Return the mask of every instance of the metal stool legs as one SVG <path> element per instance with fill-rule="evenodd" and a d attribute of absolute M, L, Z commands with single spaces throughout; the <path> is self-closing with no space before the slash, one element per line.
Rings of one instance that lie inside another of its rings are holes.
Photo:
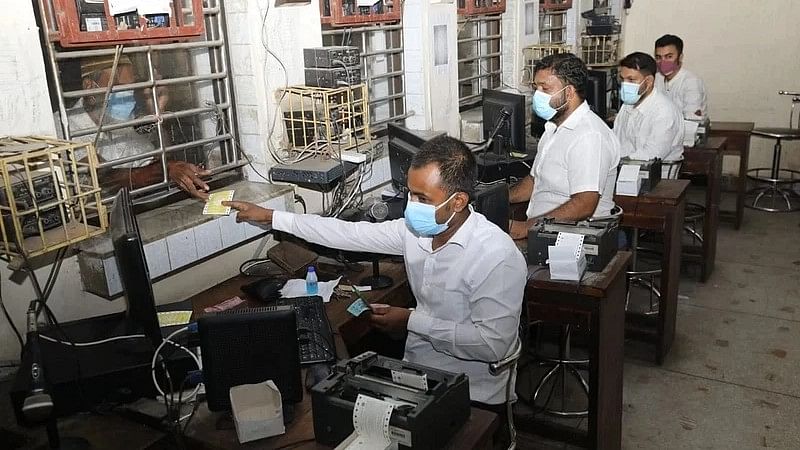
<path fill-rule="evenodd" d="M 551 369 L 540 379 L 532 396 L 532 404 L 536 406 L 536 401 L 548 381 L 553 380 L 551 388 L 543 407 L 544 412 L 558 417 L 588 417 L 588 410 L 571 411 L 567 410 L 565 405 L 566 397 L 566 383 L 569 375 L 577 381 L 588 398 L 589 388 L 588 383 L 578 369 L 588 368 L 589 360 L 582 360 L 570 359 L 571 325 L 565 325 L 562 330 L 562 338 L 559 347 L 559 356 L 555 358 L 547 358 L 537 357 L 541 366 L 553 365 Z M 554 378 L 557 374 L 561 374 L 561 409 L 549 408 L 549 406 L 556 383 Z"/>
<path fill-rule="evenodd" d="M 632 251 L 631 270 L 627 272 L 627 286 L 625 310 L 629 311 L 631 291 L 631 286 L 639 286 L 648 290 L 649 308 L 643 313 L 647 315 L 656 315 L 659 310 L 659 304 L 661 297 L 661 293 L 656 285 L 655 280 L 661 273 L 661 269 L 647 270 L 638 270 L 639 233 L 639 229 L 633 228 L 631 250 Z"/>
<path fill-rule="evenodd" d="M 771 168 L 757 168 L 748 170 L 748 178 L 767 185 L 753 189 L 748 192 L 748 197 L 754 197 L 751 204 L 745 204 L 749 208 L 769 212 L 790 212 L 800 210 L 800 200 L 796 192 L 792 191 L 792 185 L 800 182 L 800 171 L 780 168 L 782 147 L 780 138 L 776 138 L 776 143 L 774 147 L 773 159 Z M 782 188 L 781 185 L 788 185 L 790 188 Z M 770 173 L 765 174 L 766 170 Z"/>

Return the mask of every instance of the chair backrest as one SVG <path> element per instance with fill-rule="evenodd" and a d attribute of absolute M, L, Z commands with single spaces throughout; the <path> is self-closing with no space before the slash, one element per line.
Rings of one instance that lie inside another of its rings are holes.
<path fill-rule="evenodd" d="M 794 119 L 796 108 L 800 103 L 800 96 L 795 96 L 792 98 L 792 102 L 790 111 L 789 128 L 800 128 L 800 113 L 797 114 L 798 118 L 797 127 L 794 126 Z"/>
<path fill-rule="evenodd" d="M 591 217 L 585 220 L 586 222 L 597 223 L 616 223 L 618 224 L 624 211 L 619 205 L 615 205 L 607 216 L 601 216 Z"/>
<path fill-rule="evenodd" d="M 684 159 L 681 155 L 681 158 L 676 160 L 666 161 L 662 161 L 662 179 L 677 179 L 680 173 Z"/>

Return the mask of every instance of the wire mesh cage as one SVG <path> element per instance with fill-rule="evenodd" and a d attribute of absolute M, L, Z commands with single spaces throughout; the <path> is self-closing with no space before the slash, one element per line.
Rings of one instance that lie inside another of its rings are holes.
<path fill-rule="evenodd" d="M 362 84 L 335 88 L 296 86 L 287 88 L 282 107 L 289 151 L 296 153 L 315 153 L 336 156 L 337 152 L 347 150 L 370 142 L 368 103 L 368 93 L 366 84 Z"/>
<path fill-rule="evenodd" d="M 0 232 L 2 239 L 0 246 L 0 258 L 12 261 L 22 256 L 31 257 L 46 253 L 105 232 L 108 223 L 105 208 L 102 203 L 96 167 L 98 162 L 95 150 L 91 143 L 77 143 L 46 137 L 31 136 L 27 137 L 0 137 Z"/>
<path fill-rule="evenodd" d="M 584 34 L 581 38 L 581 50 L 582 58 L 588 66 L 603 67 L 615 66 L 618 62 L 619 34 L 603 35 L 588 35 Z"/>
<path fill-rule="evenodd" d="M 522 50 L 523 55 L 524 65 L 521 83 L 523 85 L 529 85 L 533 82 L 534 74 L 533 70 L 536 63 L 545 57 L 554 54 L 567 53 L 571 51 L 571 46 L 562 44 L 537 44 L 524 47 Z"/>

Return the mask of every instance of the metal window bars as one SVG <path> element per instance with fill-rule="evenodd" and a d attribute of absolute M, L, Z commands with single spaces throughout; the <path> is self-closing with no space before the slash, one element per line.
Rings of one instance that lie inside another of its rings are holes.
<path fill-rule="evenodd" d="M 46 38 L 48 58 L 58 102 L 62 135 L 66 140 L 92 141 L 99 130 L 107 136 L 114 131 L 131 133 L 132 129 L 151 141 L 141 152 L 114 158 L 106 157 L 102 140 L 98 143 L 99 169 L 141 165 L 151 161 L 161 164 L 161 176 L 158 182 L 131 190 L 134 196 L 158 196 L 178 189 L 170 186 L 167 170 L 167 160 L 179 160 L 205 165 L 212 173 L 212 177 L 235 174 L 241 176 L 240 167 L 244 164 L 238 148 L 237 125 L 230 75 L 225 20 L 221 0 L 207 0 L 203 12 L 205 24 L 204 33 L 199 40 L 188 42 L 174 42 L 122 47 L 121 54 L 130 60 L 136 73 L 136 81 L 126 84 L 114 84 L 111 93 L 133 91 L 137 99 L 137 112 L 132 119 L 119 121 L 104 120 L 101 128 L 91 121 L 87 127 L 69 119 L 72 115 L 81 113 L 76 101 L 92 96 L 103 96 L 105 88 L 84 88 L 79 75 L 74 75 L 84 58 L 113 58 L 116 52 L 113 47 L 84 50 L 65 49 Z M 170 99 L 163 110 L 158 97 L 163 90 L 167 91 Z M 46 20 L 44 36 L 52 36 L 57 26 Z M 51 8 L 50 0 L 40 0 L 40 9 Z M 113 192 L 104 190 L 103 201 L 110 202 Z M 101 174 L 101 188 L 105 184 Z"/>
<path fill-rule="evenodd" d="M 379 132 L 386 129 L 388 123 L 408 118 L 405 101 L 405 68 L 402 24 L 379 24 L 353 28 L 323 28 L 322 34 L 324 46 L 353 45 L 361 48 L 361 79 L 367 85 L 370 132 Z"/>
<path fill-rule="evenodd" d="M 603 67 L 612 67 L 617 66 L 620 35 L 616 34 L 606 35 L 589 35 L 585 34 L 581 36 L 581 54 L 584 61 L 588 66 L 600 68 Z"/>
<path fill-rule="evenodd" d="M 523 85 L 529 85 L 533 83 L 534 74 L 533 70 L 536 63 L 545 57 L 550 55 L 571 52 L 571 46 L 560 44 L 537 44 L 524 47 L 522 50 L 524 63 L 523 73 L 521 83 Z"/>
<path fill-rule="evenodd" d="M 567 25 L 567 12 L 564 10 L 542 10 L 539 15 L 540 25 L 540 31 L 539 42 L 542 44 L 565 44 L 567 35 L 566 31 Z"/>
<path fill-rule="evenodd" d="M 495 89 L 502 86 L 502 34 L 501 15 L 492 15 L 463 18 L 459 18 L 458 25 L 458 64 L 459 102 L 460 106 L 468 105 L 480 101 L 483 89 Z"/>

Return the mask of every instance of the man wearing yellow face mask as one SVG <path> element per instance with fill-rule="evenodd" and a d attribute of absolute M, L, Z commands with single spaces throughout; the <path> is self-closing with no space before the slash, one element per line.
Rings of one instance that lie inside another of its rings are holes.
<path fill-rule="evenodd" d="M 118 123 L 134 119 L 137 106 L 134 90 L 113 91 L 109 97 L 102 123 L 104 128 L 96 142 L 96 149 L 100 161 L 112 161 L 136 156 L 155 150 L 147 136 L 130 126 L 108 130 L 104 127 Z M 104 169 L 99 174 L 102 186 L 113 191 L 123 186 L 137 188 L 160 182 L 163 176 L 161 162 L 153 158 L 146 158 L 123 163 Z M 67 110 L 67 121 L 71 133 L 81 130 L 97 128 L 100 123 L 105 97 L 102 93 L 83 96 L 72 108 Z M 199 177 L 209 175 L 210 171 L 199 168 L 193 164 L 182 161 L 167 161 L 168 179 L 193 196 L 202 199 L 207 198 L 208 185 Z M 111 74 L 114 56 L 86 58 L 81 62 L 81 82 L 83 90 L 104 89 L 111 83 Z M 132 63 L 127 56 L 123 55 L 119 59 L 114 82 L 115 86 L 137 82 Z M 165 90 L 161 90 L 157 96 L 160 111 L 164 111 L 168 100 Z M 71 138 L 81 142 L 94 142 L 96 133 Z M 144 95 L 148 115 L 154 112 L 151 95 Z"/>
<path fill-rule="evenodd" d="M 388 331 L 408 331 L 404 358 L 408 361 L 468 375 L 471 400 L 486 408 L 502 412 L 508 374 L 491 375 L 487 369 L 487 362 L 499 360 L 511 354 L 516 341 L 527 272 L 526 261 L 509 236 L 468 205 L 477 181 L 477 168 L 474 156 L 463 143 L 444 135 L 428 141 L 413 158 L 408 174 L 409 199 L 404 218 L 380 223 L 348 222 L 333 218 L 269 210 L 246 202 L 222 202 L 238 211 L 236 220 L 271 224 L 274 229 L 287 232 L 311 242 L 338 249 L 403 256 L 409 284 L 417 302 L 416 310 L 398 307 L 373 308 L 369 321 L 377 328 Z"/>
<path fill-rule="evenodd" d="M 636 52 L 628 55 L 620 61 L 619 76 L 621 82 L 620 91 L 621 108 L 614 121 L 614 132 L 619 139 L 621 147 L 621 156 L 637 160 L 647 160 L 659 158 L 665 161 L 676 161 L 682 159 L 684 127 L 682 115 L 673 102 L 655 87 L 656 63 L 651 56 L 641 52 Z"/>

